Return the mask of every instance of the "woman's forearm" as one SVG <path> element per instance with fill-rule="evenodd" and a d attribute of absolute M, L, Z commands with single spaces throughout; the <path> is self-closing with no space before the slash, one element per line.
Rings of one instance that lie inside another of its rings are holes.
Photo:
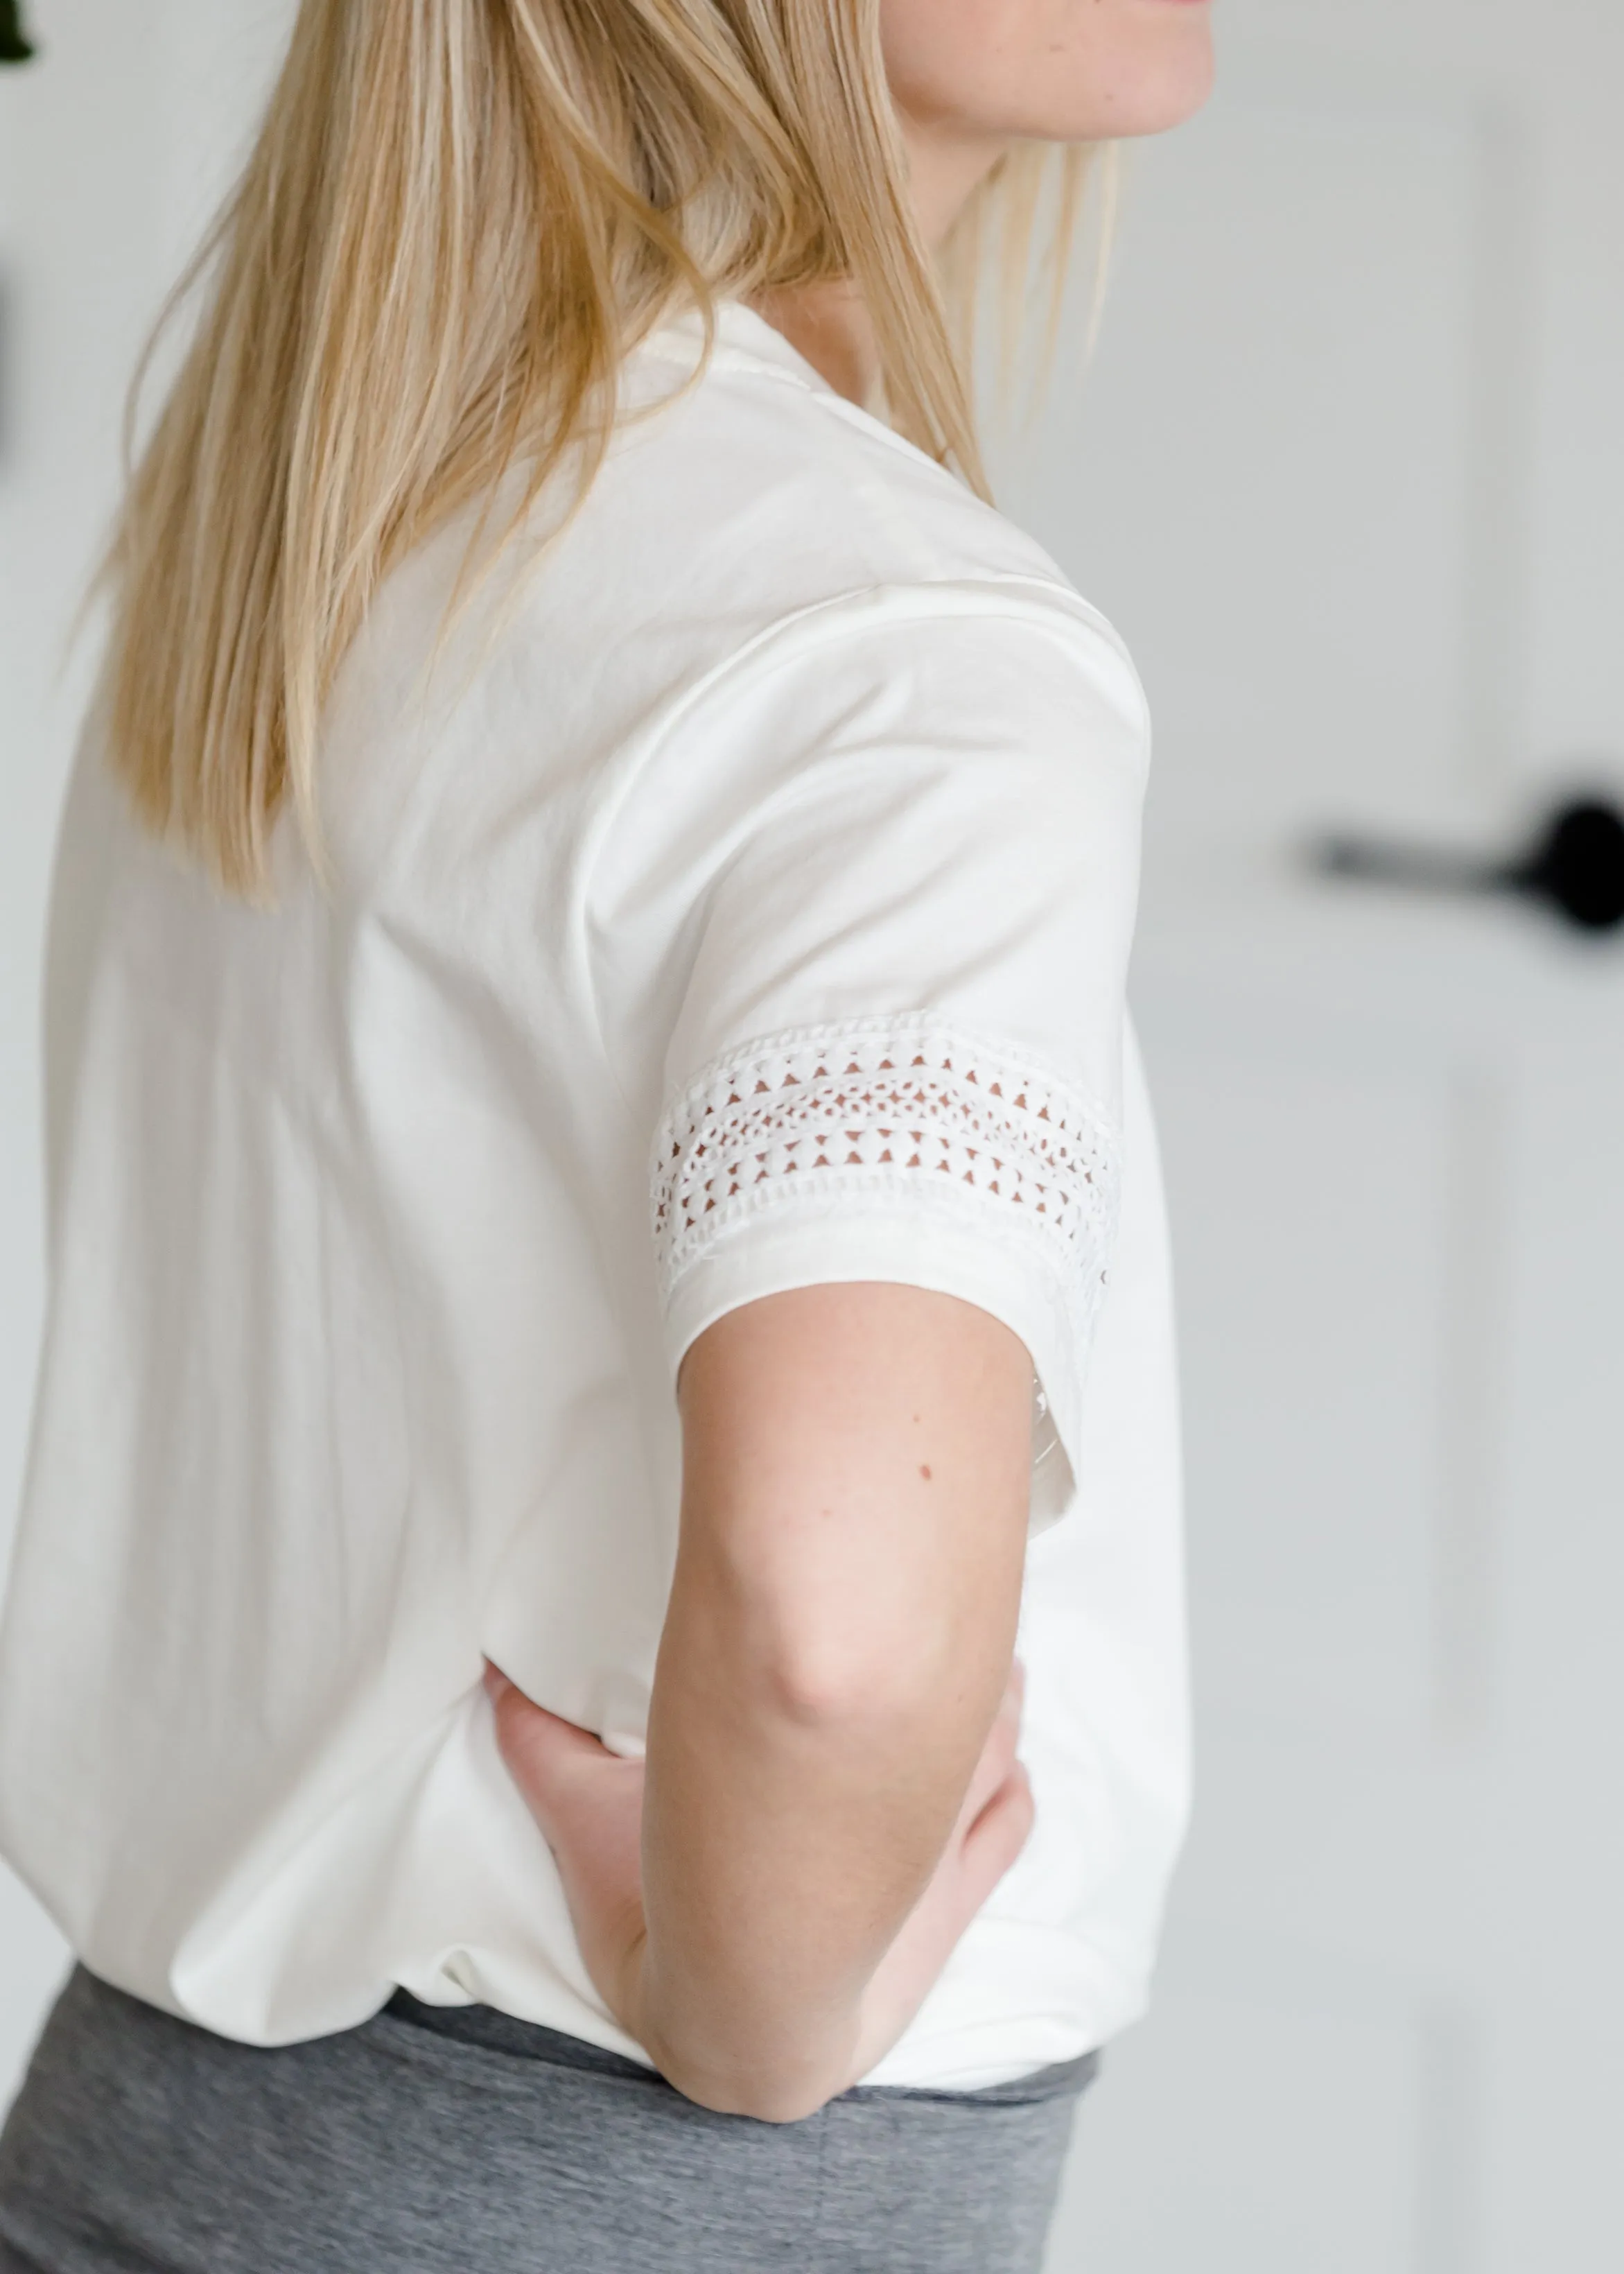
<path fill-rule="evenodd" d="M 761 2114 L 801 2114 L 850 2081 L 865 1988 L 941 1857 L 1009 1679 L 1025 1556 L 1030 1363 L 1008 1329 L 971 1306 L 908 1287 L 818 1287 L 763 1300 L 719 1321 L 695 1345 L 682 1375 L 685 1474 L 680 1547 L 657 1674 L 649 1731 L 643 1859 L 647 1935 L 637 1991 L 650 2050 L 693 2097 Z"/>
<path fill-rule="evenodd" d="M 921 1651 L 904 1668 L 845 1695 L 838 1681 L 803 1683 L 739 1643 L 739 1623 L 718 1628 L 708 1593 L 695 1586 L 673 1599 L 650 1720 L 643 1857 L 646 1932 L 635 1992 L 642 2037 L 661 2068 L 687 2095 L 714 2107 L 782 2121 L 807 2114 L 853 2080 L 866 1987 L 941 1858 L 1004 1690 L 1014 1636 L 1008 1618 L 974 1667 L 950 1666 Z"/>
<path fill-rule="evenodd" d="M 792 2121 L 868 2072 L 905 2030 L 974 1916 L 1019 1854 L 1032 1823 L 1032 1797 L 1017 1756 L 1021 1687 L 1011 1671 L 1025 1558 L 1030 1453 L 1030 1365 L 1017 1337 L 975 1306 L 906 1286 L 879 1283 L 800 1289 L 731 1312 L 698 1338 L 683 1369 L 684 1479 L 680 1547 L 653 1688 L 645 1761 L 627 1760 L 527 1698 L 493 1666 L 488 1673 L 498 1746 L 556 1860 L 587 1970 L 611 2014 L 685 2094 L 716 2109 Z"/>

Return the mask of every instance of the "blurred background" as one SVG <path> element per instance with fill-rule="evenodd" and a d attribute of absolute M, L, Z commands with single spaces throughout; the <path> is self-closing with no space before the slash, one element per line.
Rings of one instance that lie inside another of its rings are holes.
<path fill-rule="evenodd" d="M 1125 634 L 1150 691 L 1159 736 L 1135 1000 L 1163 1118 L 1182 1274 L 1200 1788 L 1154 2015 L 1116 2048 L 1083 2115 L 1050 2274 L 1616 2274 L 1624 2259 L 1618 2141 L 1624 2097 L 1624 934 L 1584 936 L 1513 896 L 1410 892 L 1318 876 L 1304 849 L 1333 826 L 1501 859 L 1572 789 L 1624 791 L 1624 13 L 1588 0 L 1222 0 L 1221 93 L 1193 128 L 1130 156 L 1104 329 L 1086 378 L 1064 355 L 1046 410 L 998 456 L 1001 494 Z M 281 0 L 32 0 L 37 59 L 0 74 L 0 1510 L 16 1496 L 41 1294 L 36 1045 L 39 952 L 53 826 L 86 672 L 65 633 L 114 494 L 120 398 L 144 330 L 229 173 L 291 10 Z M 0 1879 L 0 2094 L 11 2090 L 65 1954 L 28 1895 Z"/>

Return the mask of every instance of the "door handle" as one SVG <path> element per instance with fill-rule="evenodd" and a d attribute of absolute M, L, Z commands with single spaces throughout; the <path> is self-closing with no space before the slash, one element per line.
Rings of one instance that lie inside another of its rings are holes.
<path fill-rule="evenodd" d="M 1515 894 L 1539 903 L 1575 929 L 1598 934 L 1624 925 L 1624 814 L 1599 798 L 1575 798 L 1560 805 L 1542 824 L 1532 842 L 1519 855 L 1498 862 L 1440 847 L 1405 844 L 1350 833 L 1330 833 L 1312 848 L 1312 864 L 1324 875 L 1437 892 Z"/>

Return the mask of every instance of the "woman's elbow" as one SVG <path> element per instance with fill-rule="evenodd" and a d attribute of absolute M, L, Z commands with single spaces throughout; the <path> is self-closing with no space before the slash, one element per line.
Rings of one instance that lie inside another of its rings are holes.
<path fill-rule="evenodd" d="M 779 2126 L 803 2121 L 815 2115 L 843 2089 L 843 2080 L 832 2075 L 809 2073 L 802 2063 L 780 2070 L 767 2067 L 720 2074 L 688 2066 L 680 2058 L 666 2058 L 660 2071 L 680 2096 L 713 2112 Z"/>
<path fill-rule="evenodd" d="M 778 1721 L 801 1732 L 837 1738 L 844 1734 L 871 1740 L 879 1731 L 900 1728 L 939 1713 L 943 1686 L 951 1682 L 951 1665 L 945 1654 L 924 1645 L 917 1635 L 900 1637 L 874 1632 L 861 1620 L 824 1623 L 787 1618 L 763 1653 L 757 1673 L 766 1706 Z"/>

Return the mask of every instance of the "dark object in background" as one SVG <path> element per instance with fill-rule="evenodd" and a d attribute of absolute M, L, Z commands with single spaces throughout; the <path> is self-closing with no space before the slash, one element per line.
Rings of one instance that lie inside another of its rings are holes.
<path fill-rule="evenodd" d="M 1540 902 L 1575 929 L 1593 932 L 1611 931 L 1624 923 L 1624 816 L 1600 798 L 1575 798 L 1555 809 L 1527 853 L 1500 863 L 1432 847 L 1410 847 L 1342 835 L 1329 836 L 1314 850 L 1314 863 L 1326 874 L 1436 890 L 1522 893 Z"/>
<path fill-rule="evenodd" d="M 19 64 L 31 60 L 36 50 L 25 35 L 20 18 L 20 0 L 0 0 L 0 64 Z"/>

